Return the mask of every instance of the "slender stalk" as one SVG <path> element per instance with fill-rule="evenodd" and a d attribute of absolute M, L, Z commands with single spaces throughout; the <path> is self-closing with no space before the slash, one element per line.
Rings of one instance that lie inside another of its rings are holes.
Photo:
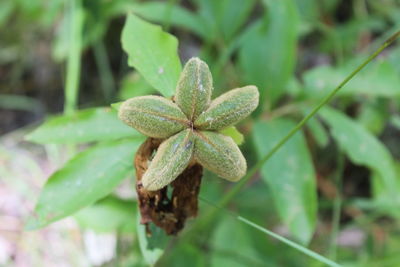
<path fill-rule="evenodd" d="M 400 30 L 394 34 L 388 39 L 371 55 L 351 73 L 330 93 L 325 97 L 321 101 L 310 113 L 306 116 L 284 137 L 272 148 L 268 154 L 267 154 L 253 166 L 241 180 L 227 193 L 223 197 L 218 204 L 219 207 L 225 207 L 247 183 L 254 175 L 265 163 L 268 160 L 296 133 L 312 118 L 315 114 L 335 96 L 343 87 L 345 85 L 359 72 L 370 62 L 374 59 L 387 47 L 397 39 L 400 35 Z M 202 225 L 206 225 L 218 214 L 218 210 L 213 210 L 208 213 L 206 213 L 200 223 Z"/>
<path fill-rule="evenodd" d="M 341 265 L 311 250 L 296 243 L 265 228 L 249 220 L 242 216 L 240 216 L 232 212 L 214 204 L 202 198 L 201 200 L 208 204 L 212 206 L 219 212 L 222 210 L 234 217 L 241 222 L 257 230 L 266 234 L 271 237 L 278 240 L 310 257 L 316 260 L 329 266 L 336 267 L 340 267 Z"/>
<path fill-rule="evenodd" d="M 64 113 L 69 114 L 75 110 L 77 106 L 80 75 L 81 60 L 82 34 L 83 24 L 84 18 L 84 14 L 83 10 L 81 6 L 81 0 L 72 0 L 70 4 L 69 16 L 71 16 L 71 28 L 69 42 L 69 48 L 67 62 L 67 68 L 65 90 L 65 94 Z"/>

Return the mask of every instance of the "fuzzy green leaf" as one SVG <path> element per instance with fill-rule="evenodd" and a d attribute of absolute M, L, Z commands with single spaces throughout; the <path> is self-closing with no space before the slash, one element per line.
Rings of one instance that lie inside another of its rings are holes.
<path fill-rule="evenodd" d="M 102 198 L 111 193 L 116 186 L 126 177 L 130 174 L 133 174 L 132 160 L 137 149 L 142 142 L 144 138 L 138 138 L 110 142 L 90 148 L 78 154 L 50 177 L 42 190 L 34 212 L 27 223 L 26 229 L 35 229 L 43 227 L 53 222 L 68 216 Z"/>
<path fill-rule="evenodd" d="M 163 142 L 159 147 L 156 154 L 150 164 L 148 169 L 144 174 L 142 178 L 143 187 L 150 191 L 155 191 L 164 187 L 173 181 L 180 174 L 181 174 L 188 165 L 192 157 L 194 144 L 192 131 L 188 129 L 171 137 Z"/>
<path fill-rule="evenodd" d="M 122 104 L 119 110 L 119 118 L 128 125 L 136 129 L 140 132 L 148 136 L 155 138 L 167 138 L 176 133 L 184 129 L 189 123 L 186 117 L 176 104 L 165 98 L 157 96 L 142 96 L 138 97 L 132 98 Z"/>
<path fill-rule="evenodd" d="M 129 14 L 122 32 L 122 45 L 124 50 L 128 55 L 128 64 L 136 69 L 141 73 L 148 83 L 158 90 L 162 94 L 168 97 L 174 94 L 176 85 L 181 71 L 181 63 L 177 52 L 178 42 L 174 36 L 162 31 L 161 27 L 154 25 L 143 20 L 132 14 Z"/>
<path fill-rule="evenodd" d="M 241 88 L 233 89 L 222 95 L 212 101 L 209 108 L 199 116 L 195 122 L 195 127 L 202 130 L 219 130 L 233 125 L 245 118 L 258 106 L 259 98 L 259 94 L 257 88 L 254 86 L 247 86 Z"/>
<path fill-rule="evenodd" d="M 212 76 L 208 67 L 207 64 L 198 58 L 191 58 L 186 64 L 180 76 L 176 90 L 175 99 L 176 104 L 177 104 L 190 120 L 195 120 L 201 112 L 202 113 L 209 106 L 213 88 Z"/>
<path fill-rule="evenodd" d="M 231 137 L 226 136 L 218 133 L 205 131 L 195 132 L 195 144 L 194 157 L 204 167 L 221 177 L 230 181 L 237 181 L 245 175 L 247 168 L 247 164 L 245 159 L 240 150 Z"/>

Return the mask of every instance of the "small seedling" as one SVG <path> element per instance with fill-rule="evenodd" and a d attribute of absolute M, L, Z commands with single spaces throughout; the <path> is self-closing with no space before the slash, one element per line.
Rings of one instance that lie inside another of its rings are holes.
<path fill-rule="evenodd" d="M 198 58 L 192 58 L 186 64 L 179 78 L 174 99 L 170 100 L 159 96 L 144 96 L 131 98 L 124 102 L 119 111 L 119 118 L 128 125 L 148 136 L 154 138 L 164 139 L 157 151 L 142 179 L 143 186 L 146 190 L 153 191 L 159 190 L 171 183 L 193 162 L 198 163 L 207 169 L 230 181 L 237 181 L 245 175 L 247 167 L 246 161 L 240 150 L 231 137 L 222 134 L 217 132 L 235 124 L 249 115 L 258 106 L 259 98 L 259 92 L 255 86 L 247 86 L 231 90 L 211 101 L 213 87 L 212 76 L 206 63 Z"/>

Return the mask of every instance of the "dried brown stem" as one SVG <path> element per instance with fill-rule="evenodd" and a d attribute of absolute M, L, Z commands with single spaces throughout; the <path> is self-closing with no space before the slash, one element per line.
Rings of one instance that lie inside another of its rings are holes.
<path fill-rule="evenodd" d="M 183 173 L 176 178 L 171 184 L 157 191 L 148 191 L 142 187 L 141 179 L 146 170 L 154 152 L 158 148 L 162 141 L 161 139 L 148 138 L 141 146 L 137 152 L 135 158 L 136 178 L 136 187 L 139 203 L 139 208 L 141 216 L 141 223 L 146 225 L 147 232 L 150 234 L 148 224 L 152 222 L 159 227 L 165 230 L 168 235 L 174 235 L 183 229 L 186 219 L 197 216 L 198 204 L 198 195 L 200 188 L 202 173 L 202 168 L 199 164 L 193 163 L 188 166 Z M 168 190 L 172 190 L 171 198 L 168 197 Z"/>

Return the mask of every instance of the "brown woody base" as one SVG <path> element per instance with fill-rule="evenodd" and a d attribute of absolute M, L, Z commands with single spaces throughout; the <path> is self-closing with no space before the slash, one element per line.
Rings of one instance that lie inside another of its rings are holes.
<path fill-rule="evenodd" d="M 197 216 L 198 204 L 198 195 L 200 187 L 202 174 L 202 167 L 198 164 L 193 163 L 188 166 L 183 173 L 176 178 L 171 184 L 158 191 L 148 191 L 142 187 L 141 179 L 148 167 L 154 153 L 161 143 L 161 139 L 148 138 L 141 146 L 137 152 L 135 158 L 136 178 L 136 187 L 139 203 L 139 208 L 141 215 L 141 223 L 146 225 L 146 231 L 151 235 L 148 223 L 152 222 L 159 227 L 165 230 L 168 235 L 174 235 L 183 229 L 186 219 Z M 172 194 L 168 194 L 168 190 L 172 190 Z"/>

